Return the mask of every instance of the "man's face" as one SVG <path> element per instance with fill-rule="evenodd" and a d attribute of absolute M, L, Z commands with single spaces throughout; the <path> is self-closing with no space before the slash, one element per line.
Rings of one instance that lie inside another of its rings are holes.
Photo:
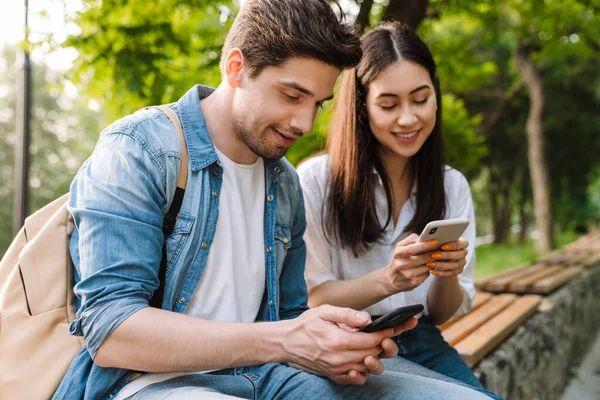
<path fill-rule="evenodd" d="M 334 67 L 313 59 L 305 58 L 290 58 L 281 65 L 265 67 L 255 78 L 248 78 L 247 73 L 242 70 L 240 81 L 235 93 L 232 114 L 233 128 L 236 134 L 254 154 L 269 159 L 277 159 L 282 157 L 293 143 L 304 134 L 311 132 L 316 115 L 323 102 L 332 99 L 334 85 L 340 71 Z"/>

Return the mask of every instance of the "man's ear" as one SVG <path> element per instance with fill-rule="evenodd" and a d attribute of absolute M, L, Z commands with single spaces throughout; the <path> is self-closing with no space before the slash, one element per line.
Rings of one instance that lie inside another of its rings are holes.
<path fill-rule="evenodd" d="M 224 66 L 225 72 L 224 70 L 225 77 L 228 83 L 231 87 L 236 88 L 240 86 L 242 73 L 242 68 L 244 67 L 245 61 L 243 54 L 239 48 L 232 48 L 227 55 Z"/>

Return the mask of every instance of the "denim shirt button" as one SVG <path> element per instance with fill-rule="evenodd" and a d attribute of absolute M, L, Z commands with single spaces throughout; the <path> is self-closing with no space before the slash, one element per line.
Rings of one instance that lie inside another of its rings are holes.
<path fill-rule="evenodd" d="M 185 299 L 184 297 L 180 297 L 178 300 L 179 303 L 181 304 L 185 303 Z"/>
<path fill-rule="evenodd" d="M 218 192 L 213 190 L 212 193 L 212 197 L 217 197 L 218 196 Z"/>
<path fill-rule="evenodd" d="M 269 300 L 269 304 L 268 302 L 269 306 L 271 306 L 273 305 L 273 301 L 271 300 Z"/>
<path fill-rule="evenodd" d="M 201 244 L 201 248 L 205 249 L 207 248 L 207 244 L 206 242 L 202 242 Z"/>
<path fill-rule="evenodd" d="M 267 200 L 269 201 L 273 201 L 274 197 L 273 195 L 268 195 Z"/>
<path fill-rule="evenodd" d="M 266 250 L 269 254 L 272 250 L 272 249 L 270 246 L 266 248 Z"/>
<path fill-rule="evenodd" d="M 274 170 L 275 173 L 279 173 L 281 169 L 279 168 L 281 167 L 275 167 Z"/>
<path fill-rule="evenodd" d="M 286 244 L 290 241 L 289 240 L 288 238 L 283 238 L 282 242 Z"/>

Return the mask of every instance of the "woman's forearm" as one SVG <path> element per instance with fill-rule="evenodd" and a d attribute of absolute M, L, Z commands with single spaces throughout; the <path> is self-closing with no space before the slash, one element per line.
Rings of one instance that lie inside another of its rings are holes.
<path fill-rule="evenodd" d="M 349 307 L 357 310 L 361 310 L 372 305 L 393 294 L 390 290 L 385 277 L 385 272 L 382 268 L 357 278 L 345 280 L 331 280 L 308 289 L 309 297 L 308 304 L 311 308 L 326 304 L 342 307 Z"/>
<path fill-rule="evenodd" d="M 428 293 L 428 305 L 429 313 L 433 321 L 437 325 L 442 324 L 453 316 L 461 305 L 463 300 L 464 292 L 459 284 L 457 276 L 452 276 L 450 277 L 436 277 L 431 286 Z"/>

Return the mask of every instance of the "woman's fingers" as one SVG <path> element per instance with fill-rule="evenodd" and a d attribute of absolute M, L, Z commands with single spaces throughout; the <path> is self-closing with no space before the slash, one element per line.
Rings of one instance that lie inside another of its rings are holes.
<path fill-rule="evenodd" d="M 434 252 L 429 255 L 432 261 L 440 260 L 455 260 L 464 259 L 468 253 L 467 249 L 463 249 L 465 250 L 451 251 L 438 251 Z"/>
<path fill-rule="evenodd" d="M 469 243 L 467 239 L 461 237 L 458 241 L 457 241 L 446 243 L 441 246 L 441 250 L 447 251 L 458 250 L 466 249 L 468 247 Z"/>

